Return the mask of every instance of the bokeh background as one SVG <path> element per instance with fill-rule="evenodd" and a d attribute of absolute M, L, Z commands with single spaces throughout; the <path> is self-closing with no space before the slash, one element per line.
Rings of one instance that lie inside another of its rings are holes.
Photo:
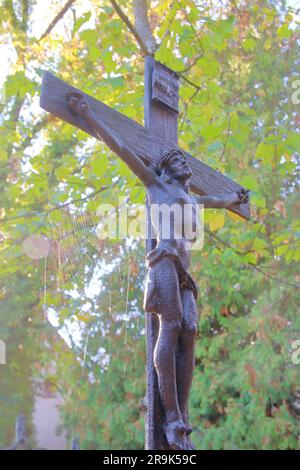
<path fill-rule="evenodd" d="M 145 382 L 145 324 L 142 303 L 145 273 L 143 240 L 99 240 L 96 235 L 96 210 L 100 203 L 118 204 L 120 197 L 126 197 L 134 209 L 144 203 L 145 195 L 139 181 L 105 145 L 42 111 L 38 105 L 43 70 L 48 70 L 142 124 L 144 54 L 143 41 L 137 41 L 138 19 L 132 3 L 124 0 L 84 0 L 61 2 L 50 0 L 2 0 L 0 19 L 1 87 L 0 122 L 0 341 L 5 354 L 0 365 L 0 448 L 14 443 L 14 423 L 19 413 L 25 413 L 28 447 L 69 448 L 77 437 L 81 449 L 141 449 L 144 445 Z M 200 285 L 199 309 L 201 313 L 196 350 L 196 367 L 190 400 L 193 437 L 198 449 L 300 449 L 300 371 L 299 262 L 300 258 L 299 183 L 300 129 L 299 4 L 293 1 L 239 0 L 218 1 L 164 0 L 148 2 L 148 17 L 156 59 L 180 73 L 180 146 L 251 190 L 251 220 L 247 222 L 229 212 L 206 210 L 204 248 L 194 253 L 193 273 Z"/>

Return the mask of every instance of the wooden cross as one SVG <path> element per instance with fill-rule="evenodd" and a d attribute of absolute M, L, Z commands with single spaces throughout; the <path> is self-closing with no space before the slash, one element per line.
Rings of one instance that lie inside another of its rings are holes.
<path fill-rule="evenodd" d="M 66 97 L 72 92 L 78 92 L 83 95 L 92 113 L 99 122 L 103 122 L 130 148 L 140 157 L 148 161 L 153 161 L 157 159 L 166 151 L 177 146 L 178 140 L 178 107 L 179 77 L 174 71 L 155 61 L 153 57 L 148 56 L 145 61 L 145 82 L 144 109 L 145 127 L 90 96 L 69 85 L 48 72 L 44 72 L 40 102 L 41 107 L 55 116 L 83 130 L 94 137 L 99 138 L 92 130 L 87 127 L 83 119 L 69 110 Z M 163 418 L 163 413 L 159 395 L 156 371 L 153 362 L 153 353 L 158 333 L 158 321 L 156 315 L 147 314 L 146 319 L 147 343 L 147 409 L 146 432 L 146 449 L 153 450 L 165 450 L 169 448 L 162 430 Z M 184 152 L 193 173 L 191 181 L 191 190 L 197 194 L 202 195 L 222 196 L 240 190 L 241 186 L 219 172 L 214 170 L 199 160 Z M 239 204 L 228 209 L 249 220 L 250 209 L 249 204 Z M 148 238 L 147 245 L 147 250 L 153 249 L 155 241 Z"/>

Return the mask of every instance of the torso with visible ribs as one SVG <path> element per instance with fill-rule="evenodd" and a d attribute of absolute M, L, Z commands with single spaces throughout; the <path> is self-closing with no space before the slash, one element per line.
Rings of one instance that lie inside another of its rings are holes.
<path fill-rule="evenodd" d="M 151 215 L 152 232 L 153 238 L 157 238 L 157 246 L 162 245 L 165 249 L 169 246 L 172 251 L 176 250 L 185 267 L 188 268 L 190 263 L 190 249 L 197 236 L 199 228 L 199 218 L 197 212 L 197 204 L 194 197 L 171 183 L 159 181 L 147 188 L 148 201 L 150 205 Z"/>

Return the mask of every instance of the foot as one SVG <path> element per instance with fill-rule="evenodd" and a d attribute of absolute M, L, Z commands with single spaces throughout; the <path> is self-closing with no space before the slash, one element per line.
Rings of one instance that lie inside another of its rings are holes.
<path fill-rule="evenodd" d="M 164 425 L 164 430 L 168 444 L 172 450 L 192 450 L 187 440 L 186 435 L 186 427 L 182 420 L 177 420 Z"/>
<path fill-rule="evenodd" d="M 190 437 L 190 433 L 191 434 L 193 430 L 191 426 L 187 423 L 185 423 L 186 433 L 186 439 L 190 449 L 193 450 L 195 450 L 195 446 L 192 441 Z"/>
<path fill-rule="evenodd" d="M 188 436 L 187 434 L 186 439 L 188 446 L 189 450 L 195 450 L 195 446 L 191 439 L 189 435 Z"/>
<path fill-rule="evenodd" d="M 191 434 L 193 430 L 191 426 L 187 423 L 185 423 L 186 433 L 187 436 Z"/>

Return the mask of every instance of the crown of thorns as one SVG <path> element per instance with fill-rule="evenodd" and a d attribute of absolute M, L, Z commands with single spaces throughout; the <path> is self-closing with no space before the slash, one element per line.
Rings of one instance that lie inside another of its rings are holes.
<path fill-rule="evenodd" d="M 161 174 L 163 170 L 167 167 L 174 158 L 174 157 L 179 156 L 185 159 L 186 161 L 186 158 L 183 152 L 179 149 L 174 148 L 169 151 L 168 151 L 161 156 L 157 164 L 156 169 L 159 174 Z"/>

